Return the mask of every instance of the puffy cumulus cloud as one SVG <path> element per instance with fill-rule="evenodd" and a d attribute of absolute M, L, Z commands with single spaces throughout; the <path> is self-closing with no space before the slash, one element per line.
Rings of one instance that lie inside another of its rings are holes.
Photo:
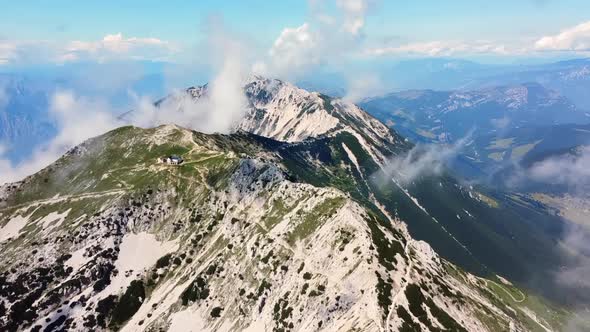
<path fill-rule="evenodd" d="M 365 24 L 365 19 L 368 11 L 371 6 L 375 5 L 374 1 L 362 0 L 337 0 L 337 5 L 343 11 L 344 21 L 342 27 L 345 31 L 355 36 L 360 34 Z"/>
<path fill-rule="evenodd" d="M 588 275 L 590 275 L 590 244 L 588 230 L 585 230 L 576 226 L 572 226 L 566 230 L 565 233 L 561 240 L 561 245 L 565 247 L 569 251 L 581 254 L 578 258 L 577 262 L 571 266 L 559 270 L 556 274 L 556 278 L 559 283 L 574 289 L 584 289 L 590 296 L 590 279 L 588 279 Z"/>
<path fill-rule="evenodd" d="M 505 117 L 492 119 L 491 118 L 490 122 L 494 127 L 501 130 L 504 129 L 508 128 L 509 124 L 511 123 L 511 119 L 507 116 L 503 116 Z"/>
<path fill-rule="evenodd" d="M 316 45 L 316 41 L 309 28 L 309 23 L 305 23 L 299 27 L 295 28 L 285 28 L 275 42 L 270 52 L 271 55 L 276 56 L 282 55 L 282 51 L 293 51 L 299 48 L 309 49 L 313 49 Z"/>
<path fill-rule="evenodd" d="M 234 83 L 235 68 L 232 63 L 226 63 L 210 85 L 209 97 L 197 101 L 183 92 L 175 92 L 164 102 L 156 106 L 151 98 L 146 96 L 134 96 L 133 111 L 123 119 L 118 115 L 126 113 L 128 109 L 114 106 L 105 100 L 98 97 L 83 97 L 71 91 L 58 91 L 52 95 L 48 112 L 56 123 L 58 134 L 47 143 L 37 147 L 30 156 L 16 165 L 1 157 L 6 151 L 6 145 L 0 145 L 0 184 L 16 181 L 36 172 L 55 161 L 69 149 L 89 138 L 97 136 L 115 128 L 128 124 L 144 127 L 152 127 L 164 124 L 175 124 L 208 133 L 217 132 L 227 133 L 243 114 L 245 99 L 241 85 Z"/>
<path fill-rule="evenodd" d="M 63 151 L 89 138 L 103 133 L 121 124 L 113 114 L 115 113 L 109 104 L 99 99 L 89 99 L 75 95 L 72 91 L 58 91 L 52 97 L 50 103 L 50 113 L 55 119 L 58 124 L 58 134 L 51 143 L 50 147 L 58 151 Z"/>
<path fill-rule="evenodd" d="M 431 144 L 425 145 L 421 144 L 417 145 L 408 152 L 402 155 L 391 158 L 385 166 L 379 179 L 381 181 L 389 181 L 389 179 L 394 178 L 399 182 L 403 184 L 407 184 L 412 182 L 419 177 L 437 175 L 442 173 L 450 161 L 452 161 L 470 140 L 471 132 L 466 137 L 449 146 L 445 146 L 437 144 Z"/>
<path fill-rule="evenodd" d="M 248 61 L 250 57 L 248 49 L 235 34 L 226 30 L 222 20 L 211 20 L 206 28 L 207 39 L 205 44 L 208 50 L 208 54 L 214 74 L 212 79 L 207 86 L 207 93 L 204 97 L 196 101 L 188 101 L 193 107 L 192 112 L 183 112 L 197 114 L 203 119 L 193 123 L 190 127 L 207 133 L 216 132 L 226 133 L 245 115 L 247 100 L 243 89 L 243 85 L 248 74 Z"/>
<path fill-rule="evenodd" d="M 538 161 L 529 166 L 524 166 L 518 163 L 511 163 L 507 165 L 510 169 L 510 174 L 504 180 L 503 185 L 514 190 L 528 190 L 529 185 L 557 186 L 560 191 L 564 191 L 571 195 L 587 197 L 590 192 L 590 146 L 580 146 L 574 151 L 551 157 Z"/>
<path fill-rule="evenodd" d="M 266 75 L 277 73 L 282 74 L 290 72 L 301 72 L 307 70 L 311 66 L 319 64 L 321 53 L 319 49 L 320 41 L 320 37 L 316 32 L 312 32 L 308 23 L 305 23 L 298 27 L 283 29 L 278 38 L 276 39 L 268 53 L 270 60 L 268 63 L 264 62 L 257 62 L 254 66 L 253 71 L 259 74 Z"/>
<path fill-rule="evenodd" d="M 362 52 L 366 56 L 432 56 L 430 57 L 453 56 L 492 55 L 500 56 L 513 55 L 511 56 L 536 55 L 549 51 L 572 52 L 586 52 L 590 51 L 590 21 L 566 29 L 555 35 L 544 36 L 537 39 L 503 42 L 483 40 L 466 41 L 458 40 L 440 40 L 391 45 L 378 45 L 367 48 Z"/>
<path fill-rule="evenodd" d="M 121 124 L 111 111 L 110 106 L 100 100 L 88 99 L 76 96 L 72 91 L 57 91 L 51 98 L 49 109 L 50 116 L 54 118 L 57 124 L 59 132 L 50 142 L 37 148 L 30 157 L 20 163 L 15 165 L 7 160 L 0 159 L 0 183 L 15 181 L 40 170 L 54 161 L 70 148 L 91 137 L 97 136 Z"/>
<path fill-rule="evenodd" d="M 179 53 L 182 49 L 177 45 L 167 41 L 155 38 L 127 37 L 120 33 L 106 35 L 102 39 L 94 41 L 87 41 L 79 40 L 63 42 L 44 40 L 0 40 L 0 65 L 13 64 L 26 64 L 53 63 L 61 64 L 76 61 L 94 61 L 103 62 L 113 60 L 166 60 Z"/>
<path fill-rule="evenodd" d="M 345 76 L 347 80 L 346 94 L 343 98 L 344 100 L 352 103 L 356 103 L 366 98 L 382 95 L 389 91 L 387 86 L 383 82 L 378 74 L 369 72 L 363 73 L 348 74 Z"/>
<path fill-rule="evenodd" d="M 153 127 L 162 124 L 177 124 L 177 125 L 198 130 L 206 126 L 210 115 L 204 105 L 182 91 L 175 91 L 164 100 L 160 104 L 156 106 L 150 98 L 143 96 L 136 96 L 136 106 L 132 112 L 128 113 L 125 117 L 125 121 L 141 127 Z"/>
<path fill-rule="evenodd" d="M 590 51 L 590 21 L 588 21 L 562 31 L 559 34 L 551 36 L 545 36 L 536 41 L 535 46 L 535 50 L 546 51 Z"/>
<path fill-rule="evenodd" d="M 315 66 L 319 65 L 324 58 L 324 49 L 325 45 L 323 42 L 324 36 L 318 31 L 313 29 L 309 23 L 304 23 L 298 27 L 288 27 L 283 29 L 263 59 L 255 62 L 252 67 L 252 73 L 260 75 L 277 77 L 287 79 L 292 79 L 302 75 Z"/>
<path fill-rule="evenodd" d="M 532 165 L 528 172 L 530 178 L 536 181 L 552 184 L 568 185 L 573 190 L 582 188 L 590 185 L 590 146 L 580 147 L 574 154 L 567 154 L 562 156 L 550 158 L 536 163 Z"/>
<path fill-rule="evenodd" d="M 251 70 L 256 74 L 290 80 L 303 80 L 315 71 L 325 66 L 332 72 L 342 74 L 346 88 L 345 100 L 355 102 L 374 95 L 378 92 L 385 92 L 379 73 L 358 67 L 354 68 L 350 66 L 350 61 L 358 57 L 358 50 L 362 48 L 366 41 L 363 33 L 367 17 L 378 4 L 379 0 L 309 0 L 309 15 L 306 21 L 299 26 L 284 28 L 271 46 L 266 55 L 254 63 Z"/>
<path fill-rule="evenodd" d="M 364 51 L 364 55 L 369 56 L 384 56 L 388 55 L 399 56 L 430 56 L 434 57 L 449 56 L 492 55 L 504 56 L 507 55 L 538 55 L 544 52 L 554 51 L 555 52 L 586 52 L 590 51 L 590 21 L 566 29 L 555 35 L 544 36 L 537 39 L 518 41 L 514 40 L 507 42 L 488 41 L 484 40 L 466 41 L 441 40 L 435 41 L 417 42 L 395 45 L 380 45 L 368 48 Z"/>
<path fill-rule="evenodd" d="M 235 50 L 231 45 L 224 53 L 225 59 L 220 66 L 216 75 L 206 88 L 206 93 L 197 100 L 183 90 L 176 90 L 156 106 L 151 98 L 143 96 L 135 96 L 135 109 L 126 116 L 126 120 L 135 125 L 142 127 L 152 127 L 162 124 L 175 124 L 206 133 L 229 133 L 236 123 L 242 119 L 246 110 L 247 100 L 244 94 L 242 83 L 244 79 L 243 68 Z"/>
<path fill-rule="evenodd" d="M 567 320 L 564 330 L 574 332 L 583 331 L 587 331 L 587 327 L 590 322 L 587 305 L 590 301 L 590 281 L 588 277 L 590 274 L 590 230 L 587 226 L 590 219 L 587 219 L 585 225 L 566 224 L 562 236 L 559 240 L 559 244 L 566 252 L 575 253 L 575 257 L 565 265 L 560 267 L 554 271 L 555 280 L 558 285 L 568 292 L 569 301 L 573 304 L 574 313 Z"/>
<path fill-rule="evenodd" d="M 14 60 L 17 56 L 17 45 L 14 43 L 8 41 L 4 41 L 0 40 L 0 65 L 8 64 L 9 63 L 14 61 Z"/>
<path fill-rule="evenodd" d="M 254 64 L 253 71 L 258 74 L 289 79 L 297 78 L 303 76 L 321 64 L 329 64 L 336 67 L 341 66 L 347 59 L 356 56 L 357 50 L 364 41 L 362 37 L 366 19 L 372 7 L 376 6 L 376 0 L 322 0 L 310 0 L 310 14 L 307 21 L 296 27 L 287 27 L 283 29 L 264 58 Z M 331 9 L 336 8 L 338 12 L 334 13 L 326 11 L 327 6 Z M 326 5 L 334 2 L 335 7 Z"/>
<path fill-rule="evenodd" d="M 582 331 L 579 318 L 588 316 L 586 306 L 590 301 L 590 263 L 590 215 L 585 218 L 577 218 L 564 222 L 563 230 L 558 243 L 566 252 L 575 254 L 570 260 L 554 271 L 555 282 L 570 292 L 568 296 L 574 305 L 577 301 L 583 305 L 580 312 L 572 316 L 565 331 Z M 553 157 L 537 162 L 528 168 L 519 168 L 512 179 L 510 185 L 520 185 L 533 181 L 541 184 L 558 185 L 564 192 L 563 197 L 555 196 L 556 200 L 570 201 L 574 196 L 575 200 L 587 202 L 590 198 L 590 145 L 578 149 L 572 153 Z M 580 208 L 576 205 L 565 208 L 583 212 L 583 204 Z M 564 218 L 568 218 L 568 214 L 564 213 Z"/>
<path fill-rule="evenodd" d="M 32 64 L 45 63 L 54 61 L 58 53 L 59 45 L 45 40 L 18 40 L 0 39 L 0 66 L 16 64 Z"/>
<path fill-rule="evenodd" d="M 391 46 L 385 46 L 369 48 L 364 51 L 365 56 L 385 56 L 389 55 L 406 56 L 429 56 L 433 57 L 448 56 L 461 56 L 486 54 L 503 55 L 523 53 L 523 50 L 507 47 L 506 45 L 485 41 L 466 42 L 462 41 L 432 41 L 428 42 L 413 43 Z"/>
<path fill-rule="evenodd" d="M 246 98 L 242 88 L 245 75 L 245 65 L 241 61 L 244 53 L 242 44 L 225 32 L 221 27 L 216 26 L 208 30 L 208 39 L 206 43 L 214 75 L 208 86 L 206 97 L 196 100 L 182 92 L 175 92 L 156 107 L 151 97 L 134 95 L 131 91 L 132 99 L 131 105 L 119 107 L 112 104 L 103 97 L 86 97 L 74 91 L 58 91 L 51 95 L 48 112 L 57 125 L 58 134 L 45 144 L 36 148 L 32 155 L 16 165 L 2 158 L 5 149 L 0 150 L 0 183 L 12 182 L 34 173 L 53 162 L 69 149 L 91 137 L 97 136 L 122 125 L 131 124 L 142 127 L 152 127 L 164 124 L 176 124 L 208 133 L 217 132 L 227 133 L 235 122 L 239 121 L 245 112 Z M 130 69 L 131 73 L 126 73 L 126 69 L 121 66 L 119 76 L 123 83 L 127 81 L 126 76 L 133 75 L 134 70 Z M 129 115 L 121 119 L 120 114 Z M 110 82 L 116 85 L 122 82 Z"/>
<path fill-rule="evenodd" d="M 227 49 L 224 53 L 226 57 L 220 68 L 218 73 L 210 83 L 207 98 L 205 98 L 201 107 L 206 110 L 207 118 L 204 122 L 198 124 L 202 126 L 201 131 L 210 132 L 218 132 L 227 133 L 244 115 L 246 110 L 247 100 L 243 88 L 244 74 L 242 64 L 238 55 L 235 51 L 238 48 L 231 45 L 226 45 Z"/>
<path fill-rule="evenodd" d="M 177 49 L 174 45 L 167 41 L 155 38 L 124 37 L 122 33 L 105 35 L 102 40 L 94 41 L 70 41 L 64 48 L 63 53 L 57 56 L 57 61 L 64 62 L 90 58 L 100 60 L 127 58 L 136 59 L 163 59 L 175 53 Z"/>

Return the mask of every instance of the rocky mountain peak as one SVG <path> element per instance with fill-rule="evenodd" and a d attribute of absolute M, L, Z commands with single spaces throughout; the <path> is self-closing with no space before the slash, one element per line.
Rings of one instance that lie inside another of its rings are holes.
<path fill-rule="evenodd" d="M 406 144 L 400 136 L 357 106 L 344 100 L 330 97 L 317 92 L 311 92 L 284 81 L 254 75 L 247 78 L 244 82 L 244 93 L 248 101 L 246 112 L 242 120 L 235 125 L 234 130 L 240 130 L 281 141 L 288 142 L 300 142 L 307 139 L 333 135 L 342 132 L 349 132 L 357 137 L 375 160 L 381 163 L 385 161 L 386 156 L 401 148 Z M 186 93 L 194 99 L 207 98 L 207 85 L 187 89 Z M 165 99 L 168 105 L 174 102 L 174 98 L 178 98 L 178 110 L 183 111 L 183 99 L 173 95 Z"/>
<path fill-rule="evenodd" d="M 0 188 L 5 201 L 1 207 L 0 308 L 0 330 L 68 330 L 177 331 L 267 331 L 331 331 L 352 330 L 375 331 L 421 330 L 490 331 L 553 327 L 541 315 L 551 309 L 536 301 L 534 308 L 524 301 L 527 295 L 502 278 L 485 279 L 469 273 L 441 258 L 426 242 L 413 240 L 400 220 L 391 219 L 363 200 L 356 200 L 340 189 L 292 180 L 295 174 L 318 167 L 299 158 L 303 143 L 282 143 L 249 134 L 207 135 L 172 125 L 149 129 L 123 127 L 84 143 L 84 154 L 70 154 L 11 190 Z M 362 171 L 354 154 L 363 155 L 352 135 L 339 134 L 333 149 L 341 148 L 339 160 L 326 161 L 324 166 L 335 165 L 331 177 L 353 168 Z M 179 166 L 157 163 L 160 155 L 182 154 L 185 162 Z"/>

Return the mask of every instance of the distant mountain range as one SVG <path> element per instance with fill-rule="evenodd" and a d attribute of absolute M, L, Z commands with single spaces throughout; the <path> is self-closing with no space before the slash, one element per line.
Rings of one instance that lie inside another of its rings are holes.
<path fill-rule="evenodd" d="M 141 95 L 146 94 L 155 98 L 165 93 L 166 82 L 172 80 L 181 73 L 188 75 L 187 70 L 171 64 L 138 62 L 108 65 L 94 65 L 88 64 L 68 65 L 58 68 L 34 68 L 10 74 L 0 74 L 0 86 L 4 96 L 11 96 L 12 102 L 0 106 L 0 143 L 9 150 L 4 155 L 13 162 L 19 161 L 41 143 L 54 136 L 56 131 L 55 125 L 47 113 L 48 98 L 58 89 L 72 89 L 84 96 L 90 97 L 98 95 L 121 107 L 129 103 L 129 90 Z M 382 85 L 396 91 L 428 89 L 438 91 L 478 91 L 505 86 L 522 86 L 530 82 L 537 83 L 564 97 L 580 111 L 590 110 L 590 103 L 586 97 L 589 86 L 590 59 L 582 59 L 539 65 L 488 65 L 457 59 L 420 59 L 404 61 L 393 65 L 380 63 L 377 72 L 381 73 Z M 321 70 L 300 79 L 297 85 L 309 91 L 319 91 L 329 96 L 340 97 L 347 95 L 346 76 L 327 70 Z M 198 68 L 190 77 L 205 80 L 207 72 Z M 122 70 L 129 74 L 117 79 L 112 78 Z M 88 82 L 87 77 L 92 77 L 92 83 Z M 412 136 L 407 131 L 402 134 Z"/>
<path fill-rule="evenodd" d="M 54 136 L 56 132 L 55 123 L 50 117 L 48 111 L 48 91 L 38 83 L 15 75 L 0 75 L 0 143 L 3 147 L 5 157 L 13 161 L 18 161 L 30 155 L 35 147 Z"/>
<path fill-rule="evenodd" d="M 133 98 L 131 91 L 140 95 L 151 95 L 155 97 L 164 94 L 162 75 L 150 72 L 144 75 L 140 74 L 130 77 L 113 78 L 121 65 L 107 65 L 77 64 L 54 68 L 37 68 L 11 73 L 0 73 L 0 144 L 1 150 L 0 157 L 16 164 L 29 157 L 36 148 L 52 139 L 57 134 L 59 129 L 55 116 L 51 114 L 49 109 L 52 96 L 59 91 L 71 91 L 80 96 L 91 99 L 97 99 L 123 109 L 127 107 Z M 144 64 L 138 63 L 128 65 L 124 70 L 131 70 Z"/>
<path fill-rule="evenodd" d="M 509 84 L 516 84 L 524 82 L 535 82 L 558 92 L 572 101 L 577 106 L 582 109 L 590 110 L 590 100 L 587 93 L 590 89 L 590 59 L 577 59 L 566 61 L 543 65 L 526 66 L 518 70 L 500 73 L 478 80 L 477 86 L 489 86 Z"/>
<path fill-rule="evenodd" d="M 471 131 L 477 131 L 477 135 L 486 135 L 492 133 L 501 133 L 506 130 L 523 127 L 532 127 L 574 123 L 590 123 L 590 114 L 581 110 L 560 94 L 535 83 L 495 87 L 469 91 L 448 91 L 414 90 L 390 94 L 365 100 L 360 105 L 370 113 L 417 141 L 452 141 L 464 137 Z"/>
<path fill-rule="evenodd" d="M 590 87 L 590 59 L 586 58 L 542 64 L 484 64 L 465 60 L 449 58 L 428 58 L 402 61 L 394 64 L 382 63 L 360 71 L 376 73 L 381 85 L 391 91 L 422 90 L 428 89 L 442 91 L 467 91 L 500 86 L 520 85 L 527 83 L 537 83 L 560 93 L 581 109 L 590 110 L 590 102 L 587 97 L 587 92 Z M 301 80 L 301 85 L 309 89 L 339 96 L 346 96 L 347 84 L 347 77 L 334 73 L 321 71 Z"/>
<path fill-rule="evenodd" d="M 501 183 L 494 180 L 494 174 L 499 171 L 505 172 L 516 163 L 541 155 L 590 143 L 590 132 L 587 125 L 590 121 L 590 114 L 576 106 L 567 98 L 555 91 L 546 88 L 536 83 L 530 83 L 509 86 L 493 87 L 470 91 L 449 91 L 413 90 L 390 94 L 365 100 L 360 105 L 370 113 L 415 142 L 446 144 L 454 144 L 463 138 L 467 140 L 454 164 L 456 172 L 464 177 Z"/>

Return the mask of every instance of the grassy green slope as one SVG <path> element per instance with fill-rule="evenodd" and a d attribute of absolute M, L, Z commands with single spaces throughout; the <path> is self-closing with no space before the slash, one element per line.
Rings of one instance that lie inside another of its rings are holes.
<path fill-rule="evenodd" d="M 245 255 L 239 247 L 228 248 L 229 241 L 226 237 L 211 238 L 223 218 L 210 211 L 211 216 L 194 214 L 204 201 L 211 200 L 211 192 L 221 193 L 228 189 L 228 179 L 236 172 L 240 158 L 251 156 L 268 159 L 283 166 L 289 179 L 322 187 L 335 187 L 347 193 L 369 210 L 367 222 L 377 261 L 388 270 L 395 268 L 393 264 L 400 256 L 406 261 L 402 248 L 387 240 L 386 233 L 402 238 L 395 228 L 386 222 L 384 212 L 398 217 L 406 222 L 411 233 L 430 241 L 435 250 L 462 266 L 488 276 L 490 280 L 471 280 L 466 273 L 449 264 L 446 272 L 459 282 L 478 287 L 481 294 L 498 305 L 506 315 L 515 317 L 533 331 L 540 326 L 521 311 L 512 312 L 511 308 L 530 308 L 553 326 L 562 326 L 567 314 L 536 297 L 524 294 L 492 276 L 503 260 L 524 270 L 509 270 L 515 275 L 529 272 L 524 260 L 532 259 L 519 251 L 517 241 L 509 241 L 501 226 L 513 231 L 509 223 L 519 223 L 520 219 L 497 212 L 506 204 L 498 199 L 498 207 L 490 207 L 491 200 L 474 199 L 449 178 L 437 178 L 443 185 L 425 182 L 416 184 L 408 190 L 428 212 L 424 212 L 398 187 L 391 183 L 377 183 L 374 176 L 379 169 L 355 138 L 348 134 L 308 141 L 300 144 L 286 144 L 248 134 L 222 135 L 206 135 L 170 127 L 166 137 L 159 137 L 163 129 L 145 129 L 123 127 L 82 144 L 51 166 L 31 177 L 0 207 L 4 217 L 25 204 L 39 216 L 71 210 L 61 226 L 75 233 L 79 228 L 78 222 L 100 214 L 104 205 L 123 204 L 120 209 L 127 211 L 123 202 L 129 202 L 132 211 L 154 191 L 162 192 L 172 214 L 150 226 L 159 234 L 171 233 L 187 245 L 197 243 L 196 248 L 210 240 L 211 247 L 202 258 L 222 257 L 226 261 L 236 257 L 243 262 L 247 257 L 233 256 L 233 252 Z M 293 229 L 285 233 L 286 248 L 308 240 L 329 216 L 343 204 L 343 197 L 325 198 L 311 210 L 297 213 Z M 277 200 L 268 200 L 265 206 L 269 211 L 256 226 L 247 228 L 249 232 L 262 239 L 300 203 L 314 198 L 313 191 L 309 195 L 288 203 Z M 261 273 L 267 278 L 293 253 L 276 251 L 255 257 L 264 263 L 264 268 L 251 266 L 242 273 L 259 295 L 268 287 L 266 279 L 259 280 Z M 491 330 L 507 330 L 507 323 L 497 321 L 498 314 L 488 313 L 481 307 L 479 319 Z M 422 303 L 431 309 L 436 308 L 430 297 L 436 293 L 434 289 L 426 296 L 410 286 L 415 311 Z M 386 310 L 392 286 L 392 281 L 383 279 L 377 285 L 380 304 Z M 180 167 L 157 164 L 156 158 L 170 154 L 181 154 L 186 162 Z M 147 296 L 169 278 L 179 276 L 178 271 L 155 281 L 145 278 Z M 25 239 L 19 238 L 3 248 L 5 256 L 18 254 Z M 468 208 L 474 219 L 465 226 L 452 215 Z M 197 301 L 201 295 L 189 286 L 181 295 L 182 302 Z M 43 240 L 44 235 L 36 230 L 24 229 L 28 239 Z M 115 309 L 118 325 L 129 318 L 124 309 Z M 479 250 L 487 246 L 495 249 L 489 257 Z M 439 312 L 439 319 L 452 325 L 454 321 Z M 488 220 L 495 213 L 510 219 Z M 190 215 L 178 217 L 175 211 L 190 211 Z M 470 246 L 468 252 L 461 246 L 462 240 Z M 36 202 L 45 202 L 42 209 L 37 209 Z M 377 200 L 385 207 L 383 212 L 376 204 Z M 247 217 L 235 223 L 249 223 Z M 423 188 L 442 188 L 430 192 Z M 187 236 L 198 233 L 199 239 Z M 264 260 L 274 262 L 267 267 Z M 334 245 L 344 246 L 344 240 Z M 225 287 L 231 288 L 230 279 Z M 545 248 L 539 248 L 540 256 Z M 507 210 L 516 211 L 508 205 Z M 355 155 L 353 159 L 347 149 Z M 234 225 L 233 220 L 225 222 Z"/>
<path fill-rule="evenodd" d="M 321 186 L 333 186 L 349 193 L 353 198 L 379 213 L 373 197 L 384 206 L 388 213 L 406 222 L 411 233 L 415 238 L 427 241 L 438 253 L 472 272 L 482 275 L 499 274 L 526 286 L 533 277 L 540 283 L 535 286 L 542 288 L 552 281 L 551 272 L 565 260 L 556 243 L 564 226 L 561 220 L 532 205 L 516 204 L 513 197 L 498 193 L 481 193 L 474 189 L 461 185 L 451 177 L 445 175 L 419 178 L 403 189 L 379 174 L 379 169 L 353 135 L 343 133 L 332 137 L 314 140 L 295 145 L 281 146 L 278 151 L 289 171 L 299 180 Z M 360 166 L 360 173 L 343 148 L 344 143 L 354 154 Z"/>

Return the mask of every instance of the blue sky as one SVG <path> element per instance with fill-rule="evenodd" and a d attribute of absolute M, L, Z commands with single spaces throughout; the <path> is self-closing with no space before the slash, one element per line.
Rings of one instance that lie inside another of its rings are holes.
<path fill-rule="evenodd" d="M 5 38 L 28 39 L 54 39 L 59 40 L 100 38 L 107 34 L 119 32 L 132 36 L 149 36 L 170 40 L 182 41 L 195 38 L 201 24 L 209 14 L 223 15 L 226 21 L 234 28 L 256 36 L 269 43 L 285 26 L 298 26 L 306 20 L 309 8 L 305 0 L 269 1 L 265 0 L 235 1 L 101 1 L 29 0 L 29 1 L 4 1 L 0 15 L 0 34 Z M 410 39 L 443 38 L 457 37 L 464 38 L 509 38 L 516 34 L 540 34 L 553 33 L 561 29 L 590 19 L 590 2 L 582 0 L 420 0 L 416 1 L 380 1 L 370 15 L 367 26 L 367 34 L 399 36 Z"/>
<path fill-rule="evenodd" d="M 196 38 L 203 23 L 211 15 L 222 15 L 227 22 L 232 22 L 232 26 L 267 39 L 276 36 L 284 26 L 301 24 L 305 18 L 307 7 L 305 1 L 265 1 L 261 0 L 243 1 L 201 1 L 139 1 L 135 0 L 123 1 L 38 1 L 12 1 L 3 4 L 0 16 L 0 30 L 5 37 L 28 39 L 56 39 L 61 40 L 102 38 L 104 35 L 119 32 L 131 36 L 149 36 L 167 40 L 182 41 Z"/>
<path fill-rule="evenodd" d="M 333 61 L 342 63 L 351 59 L 376 60 L 396 60 L 412 57 L 453 57 L 502 62 L 525 58 L 561 59 L 587 56 L 590 49 L 590 0 L 430 0 L 404 1 L 369 0 L 195 1 L 99 1 L 32 0 L 5 2 L 0 13 L 0 65 L 94 61 L 101 62 L 125 59 L 179 62 L 193 61 L 196 49 L 202 48 L 210 34 L 209 23 L 212 17 L 223 22 L 223 29 L 247 46 L 251 58 L 267 57 L 282 37 L 286 48 L 274 52 L 283 57 L 305 56 L 319 63 Z M 328 44 L 338 55 L 328 57 L 329 49 L 322 44 Z M 302 36 L 315 45 L 301 44 Z M 348 30 L 351 24 L 360 24 L 355 31 Z M 539 45 L 543 37 L 549 38 Z"/>

